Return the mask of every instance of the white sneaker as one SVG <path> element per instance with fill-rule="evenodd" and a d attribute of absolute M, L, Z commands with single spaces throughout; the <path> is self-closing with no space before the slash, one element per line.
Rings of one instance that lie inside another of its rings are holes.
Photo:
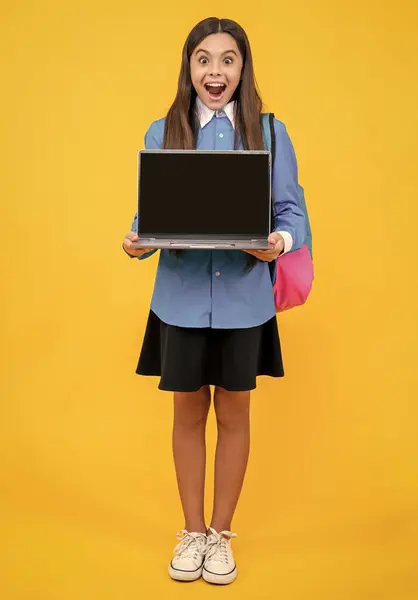
<path fill-rule="evenodd" d="M 177 539 L 181 541 L 174 550 L 175 556 L 170 563 L 168 570 L 170 578 L 180 581 L 195 581 L 201 577 L 206 548 L 207 536 L 202 533 L 190 533 L 186 530 L 182 530 L 177 533 Z"/>
<path fill-rule="evenodd" d="M 213 528 L 209 528 L 210 534 L 207 539 L 206 554 L 202 575 L 203 579 L 207 582 L 215 584 L 230 584 L 237 578 L 237 569 L 231 547 L 231 539 L 237 537 L 237 535 L 228 531 L 216 532 Z"/>

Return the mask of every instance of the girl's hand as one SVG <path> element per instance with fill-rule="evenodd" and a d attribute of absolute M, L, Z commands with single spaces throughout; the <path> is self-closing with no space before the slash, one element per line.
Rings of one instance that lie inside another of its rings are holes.
<path fill-rule="evenodd" d="M 123 241 L 123 247 L 126 252 L 130 255 L 136 257 L 140 257 L 143 255 L 152 251 L 152 249 L 136 248 L 131 246 L 140 239 L 138 235 L 133 232 L 129 232 L 126 236 Z"/>
<path fill-rule="evenodd" d="M 279 233 L 275 232 L 269 236 L 268 241 L 270 244 L 274 245 L 274 248 L 267 250 L 257 250 L 253 251 L 247 250 L 245 251 L 262 261 L 270 262 L 278 258 L 279 255 L 283 252 L 284 248 L 284 238 Z"/>

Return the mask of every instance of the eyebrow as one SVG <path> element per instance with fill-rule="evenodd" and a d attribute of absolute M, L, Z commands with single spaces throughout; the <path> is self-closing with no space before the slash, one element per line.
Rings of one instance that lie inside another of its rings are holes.
<path fill-rule="evenodd" d="M 231 49 L 226 51 L 225 51 L 221 54 L 223 55 L 232 53 L 236 55 L 234 56 L 237 56 L 237 54 L 235 50 Z M 205 53 L 206 54 L 211 55 L 211 54 L 208 50 L 202 49 L 198 49 L 196 53 L 197 54 L 201 52 Z"/>

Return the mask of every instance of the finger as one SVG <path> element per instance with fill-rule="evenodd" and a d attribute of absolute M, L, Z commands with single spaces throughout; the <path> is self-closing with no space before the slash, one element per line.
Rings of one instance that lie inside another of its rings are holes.
<path fill-rule="evenodd" d="M 139 239 L 138 235 L 134 232 L 130 231 L 126 236 L 126 238 L 132 241 L 138 241 Z"/>
<path fill-rule="evenodd" d="M 273 246 L 272 248 L 268 249 L 259 250 L 255 251 L 261 256 L 265 256 L 270 254 L 275 251 Z"/>
<path fill-rule="evenodd" d="M 259 260 L 261 260 L 263 262 L 270 262 L 271 259 L 267 256 L 263 255 L 265 256 L 260 257 Z"/>
<path fill-rule="evenodd" d="M 139 240 L 130 240 L 129 238 L 125 238 L 125 240 L 124 242 L 126 246 L 133 250 L 136 249 L 134 250 L 144 251 L 144 248 L 140 245 L 138 244 Z"/>
<path fill-rule="evenodd" d="M 126 238 L 125 239 L 123 243 L 123 246 L 126 252 L 127 252 L 131 255 L 135 256 L 139 256 L 143 250 L 133 247 L 133 243 L 130 239 Z"/>
<path fill-rule="evenodd" d="M 278 258 L 279 254 L 278 252 L 268 252 L 260 257 L 261 260 L 268 262 L 270 262 Z"/>
<path fill-rule="evenodd" d="M 142 253 L 141 251 L 134 249 L 130 248 L 132 249 L 126 249 L 124 250 L 128 253 L 127 254 L 133 257 L 140 257 Z"/>
<path fill-rule="evenodd" d="M 245 250 L 245 252 L 254 256 L 258 259 L 264 262 L 270 262 L 274 260 L 278 257 L 280 253 L 278 251 L 266 250 L 261 250 L 255 251 Z"/>
<path fill-rule="evenodd" d="M 272 247 L 271 249 L 267 249 L 263 250 L 259 249 L 260 250 L 256 250 L 250 251 L 252 250 L 246 250 L 248 253 L 259 257 L 260 256 L 264 256 L 270 253 L 274 250 Z"/>

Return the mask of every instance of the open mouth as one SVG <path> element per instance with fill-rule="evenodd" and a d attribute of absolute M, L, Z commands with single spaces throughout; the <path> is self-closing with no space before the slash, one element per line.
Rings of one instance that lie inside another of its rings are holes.
<path fill-rule="evenodd" d="M 226 89 L 226 84 L 222 83 L 206 83 L 205 86 L 204 86 L 208 94 L 210 99 L 214 101 L 222 99 L 223 96 Z"/>

